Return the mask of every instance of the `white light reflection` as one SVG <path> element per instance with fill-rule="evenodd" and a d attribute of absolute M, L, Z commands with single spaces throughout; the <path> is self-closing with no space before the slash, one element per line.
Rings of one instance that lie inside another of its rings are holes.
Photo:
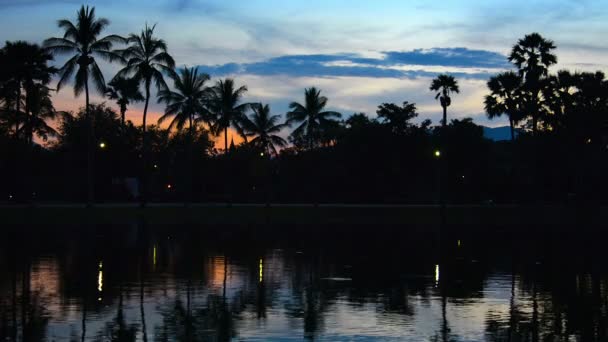
<path fill-rule="evenodd" d="M 435 285 L 437 286 L 439 282 L 440 276 L 440 269 L 438 264 L 436 265 L 435 266 Z"/>

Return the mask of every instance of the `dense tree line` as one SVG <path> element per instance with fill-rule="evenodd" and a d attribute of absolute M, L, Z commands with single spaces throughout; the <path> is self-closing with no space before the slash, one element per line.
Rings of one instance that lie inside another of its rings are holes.
<path fill-rule="evenodd" d="M 3 198 L 13 201 L 51 200 L 96 201 L 232 201 L 434 203 L 441 197 L 452 203 L 604 200 L 608 145 L 608 83 L 603 73 L 572 72 L 562 70 L 553 75 L 549 69 L 557 63 L 554 43 L 533 32 L 517 42 L 508 58 L 514 68 L 490 78 L 484 104 L 489 118 L 507 116 L 511 129 L 511 141 L 494 142 L 484 138 L 483 129 L 468 119 L 448 119 L 448 108 L 460 90 L 456 78 L 443 73 L 431 81 L 429 97 L 434 94 L 444 114 L 439 127 L 426 120 L 418 122 L 415 102 L 379 104 L 375 118 L 359 112 L 348 116 L 327 109 L 328 99 L 315 86 L 304 90 L 304 102 L 292 102 L 285 116 L 274 114 L 268 104 L 243 102 L 247 87 L 229 78 L 210 83 L 210 76 L 193 67 L 177 68 L 166 42 L 155 35 L 155 27 L 146 27 L 138 34 L 104 36 L 110 21 L 96 17 L 95 8 L 81 7 L 74 22 L 64 19 L 57 22 L 64 36 L 46 39 L 42 46 L 22 41 L 8 42 L 0 51 L 0 168 Z M 69 81 L 76 97 L 84 93 L 85 105 L 76 113 L 56 111 L 50 94 L 61 91 Z M 139 128 L 124 118 L 130 104 L 144 102 L 142 124 Z M 156 124 L 150 125 L 147 118 L 150 100 L 165 104 L 165 112 Z M 117 74 L 107 82 L 97 61 L 102 60 L 122 65 Z M 89 103 L 93 90 L 117 105 L 119 113 L 105 104 Z M 245 142 L 237 146 L 228 141 L 228 130 L 234 130 Z M 58 69 L 49 65 L 58 54 L 68 56 L 66 63 Z M 213 137 L 223 137 L 223 149 L 214 148 Z M 288 139 L 281 137 L 286 128 L 292 129 Z"/>

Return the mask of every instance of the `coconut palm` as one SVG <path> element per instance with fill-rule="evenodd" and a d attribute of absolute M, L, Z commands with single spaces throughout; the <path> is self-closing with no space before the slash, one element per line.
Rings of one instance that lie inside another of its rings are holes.
<path fill-rule="evenodd" d="M 91 205 L 94 200 L 93 179 L 93 144 L 94 138 L 93 121 L 89 114 L 89 80 L 91 79 L 94 85 L 100 93 L 105 93 L 105 79 L 95 59 L 96 56 L 111 62 L 121 58 L 112 51 L 113 44 L 125 41 L 122 37 L 115 35 L 110 35 L 100 38 L 101 34 L 110 23 L 106 18 L 95 18 L 95 7 L 82 6 L 77 13 L 76 24 L 64 18 L 58 21 L 58 26 L 65 31 L 63 37 L 45 39 L 44 45 L 48 51 L 54 54 L 71 54 L 72 56 L 59 70 L 60 79 L 57 84 L 57 92 L 75 74 L 73 87 L 75 96 L 79 96 L 84 90 L 85 94 L 85 107 L 88 124 L 87 164 L 88 204 Z"/>
<path fill-rule="evenodd" d="M 233 126 L 239 135 L 246 139 L 242 126 L 242 122 L 246 116 L 245 113 L 250 107 L 251 103 L 240 103 L 244 95 L 248 90 L 246 86 L 236 87 L 233 79 L 228 78 L 224 80 L 218 80 L 210 93 L 209 105 L 213 118 L 211 129 L 212 133 L 217 136 L 224 132 L 225 153 L 228 153 L 228 129 Z"/>
<path fill-rule="evenodd" d="M 521 118 L 520 114 L 521 112 L 520 105 L 522 80 L 520 76 L 514 72 L 508 71 L 499 74 L 490 78 L 487 85 L 491 93 L 485 97 L 484 103 L 488 118 L 492 119 L 504 115 L 508 116 L 510 126 L 511 140 L 515 139 L 514 127 Z"/>
<path fill-rule="evenodd" d="M 440 100 L 440 103 L 443 109 L 443 117 L 442 126 L 445 128 L 447 125 L 447 109 L 451 104 L 451 97 L 450 97 L 452 93 L 459 93 L 459 87 L 457 82 L 455 78 L 450 75 L 442 74 L 437 76 L 437 78 L 433 79 L 430 88 L 431 91 L 437 91 L 435 98 Z"/>
<path fill-rule="evenodd" d="M 253 111 L 251 116 L 245 120 L 243 126 L 246 137 L 253 137 L 250 144 L 270 155 L 271 153 L 278 154 L 277 147 L 284 147 L 287 143 L 284 139 L 276 134 L 288 125 L 284 123 L 278 123 L 281 117 L 280 115 L 270 115 L 270 108 L 268 104 L 264 105 L 260 103 L 250 105 Z"/>
<path fill-rule="evenodd" d="M 508 59 L 518 68 L 518 73 L 523 79 L 523 88 L 526 99 L 526 106 L 525 110 L 532 120 L 532 129 L 534 134 L 536 134 L 538 125 L 539 117 L 542 111 L 541 95 L 543 79 L 547 77 L 549 67 L 557 63 L 557 58 L 552 52 L 556 47 L 552 41 L 544 38 L 539 33 L 532 33 L 519 40 L 517 44 L 513 47 Z"/>
<path fill-rule="evenodd" d="M 144 98 L 139 89 L 139 81 L 132 78 L 116 77 L 108 83 L 106 90 L 106 96 L 110 99 L 115 100 L 120 109 L 121 118 L 121 122 L 124 127 L 125 124 L 125 116 L 127 109 L 127 107 L 130 103 L 135 102 L 143 101 Z"/>
<path fill-rule="evenodd" d="M 160 91 L 158 95 L 158 101 L 166 104 L 165 113 L 159 118 L 158 123 L 160 124 L 172 117 L 174 117 L 169 126 L 170 130 L 174 128 L 181 130 L 187 122 L 191 135 L 193 134 L 194 124 L 197 119 L 208 119 L 208 112 L 205 106 L 205 100 L 209 92 L 209 88 L 204 83 L 209 80 L 209 75 L 203 73 L 199 75 L 198 68 L 186 68 L 181 69 L 180 73 L 171 75 L 174 82 L 175 91 L 167 89 Z"/>
<path fill-rule="evenodd" d="M 167 51 L 167 45 L 165 41 L 154 36 L 155 25 L 151 27 L 145 26 L 140 35 L 132 34 L 127 38 L 128 48 L 117 52 L 126 60 L 126 66 L 118 72 L 117 77 L 131 77 L 143 84 L 145 92 L 145 102 L 142 120 L 143 150 L 143 160 L 142 203 L 145 203 L 147 194 L 148 155 L 147 118 L 151 87 L 153 81 L 158 91 L 168 89 L 163 74 L 172 74 L 175 66 L 175 62 L 171 55 Z"/>
<path fill-rule="evenodd" d="M 308 144 L 308 148 L 312 150 L 317 143 L 321 135 L 323 128 L 327 126 L 330 122 L 341 117 L 340 113 L 333 111 L 324 111 L 328 101 L 327 97 L 319 95 L 322 91 L 314 87 L 305 89 L 305 100 L 304 105 L 297 102 L 290 103 L 289 107 L 291 111 L 287 113 L 287 124 L 291 125 L 299 122 L 299 126 L 292 132 L 292 136 L 303 136 Z"/>

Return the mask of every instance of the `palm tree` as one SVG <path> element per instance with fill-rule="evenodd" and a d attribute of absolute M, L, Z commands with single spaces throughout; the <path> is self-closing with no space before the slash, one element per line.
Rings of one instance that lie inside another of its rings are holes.
<path fill-rule="evenodd" d="M 94 85 L 100 93 L 104 93 L 106 84 L 102 73 L 95 59 L 96 56 L 111 61 L 121 58 L 112 51 L 113 43 L 124 42 L 123 38 L 117 35 L 109 35 L 99 39 L 99 36 L 109 24 L 108 20 L 104 18 L 97 19 L 95 15 L 95 8 L 82 6 L 77 13 L 77 19 L 75 24 L 66 19 L 58 20 L 58 26 L 65 31 L 63 37 L 46 39 L 44 43 L 49 52 L 56 54 L 70 54 L 74 55 L 59 69 L 60 78 L 57 84 L 57 92 L 75 74 L 74 90 L 75 96 L 79 96 L 84 90 L 85 94 L 85 106 L 88 125 L 87 164 L 88 196 L 87 201 L 90 206 L 94 200 L 93 175 L 93 146 L 94 136 L 93 121 L 89 114 L 89 78 L 93 81 Z"/>
<path fill-rule="evenodd" d="M 174 82 L 175 91 L 167 89 L 159 91 L 158 100 L 167 104 L 164 115 L 159 118 L 158 123 L 162 123 L 171 117 L 174 117 L 169 126 L 170 129 L 175 128 L 181 130 L 187 122 L 191 137 L 193 136 L 194 124 L 197 118 L 203 118 L 207 119 L 207 109 L 205 106 L 205 100 L 209 92 L 209 88 L 205 86 L 205 82 L 209 80 L 209 74 L 198 74 L 198 68 L 186 68 L 181 69 L 180 74 L 172 74 L 171 77 Z"/>
<path fill-rule="evenodd" d="M 526 112 L 531 116 L 533 133 L 536 134 L 540 112 L 542 105 L 540 102 L 543 78 L 547 77 L 549 67 L 557 63 L 557 57 L 552 52 L 556 47 L 552 41 L 544 38 L 539 33 L 532 33 L 519 40 L 517 44 L 513 47 L 508 59 L 518 68 L 518 73 L 523 79 L 523 86 L 527 99 L 526 104 Z"/>
<path fill-rule="evenodd" d="M 127 38 L 127 43 L 130 44 L 126 49 L 119 51 L 121 55 L 126 61 L 126 66 L 118 72 L 117 77 L 124 77 L 131 76 L 144 85 L 145 95 L 145 102 L 143 114 L 142 128 L 143 142 L 143 161 L 142 204 L 144 204 L 147 198 L 148 166 L 148 155 L 147 118 L 148 107 L 151 94 L 150 93 L 152 82 L 154 82 L 158 91 L 167 89 L 167 85 L 164 79 L 164 73 L 172 74 L 175 64 L 173 57 L 167 51 L 167 45 L 165 41 L 154 36 L 155 25 L 151 27 L 145 26 L 140 35 L 132 34 Z"/>
<path fill-rule="evenodd" d="M 27 138 L 29 144 L 32 144 L 34 134 L 46 141 L 50 137 L 58 136 L 56 130 L 48 124 L 47 120 L 54 120 L 58 115 L 66 113 L 57 113 L 51 100 L 50 90 L 47 86 L 40 84 L 33 84 L 27 88 L 26 107 L 28 108 L 27 119 L 23 128 L 28 135 Z"/>
<path fill-rule="evenodd" d="M 187 121 L 189 129 L 188 140 L 188 155 L 190 167 L 186 168 L 189 172 L 189 180 L 190 198 L 192 198 L 192 162 L 193 158 L 192 153 L 192 146 L 194 142 L 195 124 L 198 118 L 205 121 L 210 117 L 204 102 L 208 95 L 209 89 L 204 83 L 209 80 L 209 74 L 198 74 L 198 68 L 186 68 L 181 69 L 180 74 L 172 73 L 171 76 L 174 82 L 175 91 L 167 89 L 160 91 L 158 95 L 158 101 L 166 103 L 165 114 L 159 118 L 158 123 L 161 124 L 169 118 L 173 117 L 168 129 L 175 129 L 182 130 Z"/>
<path fill-rule="evenodd" d="M 320 95 L 321 91 L 314 87 L 305 89 L 305 101 L 304 105 L 297 102 L 290 103 L 289 107 L 291 111 L 287 113 L 287 124 L 300 123 L 300 125 L 292 132 L 292 136 L 303 136 L 306 140 L 308 144 L 308 148 L 312 150 L 316 144 L 322 132 L 323 128 L 327 126 L 335 118 L 340 118 L 341 114 L 334 111 L 324 111 L 328 101 L 326 97 Z"/>
<path fill-rule="evenodd" d="M 268 104 L 264 105 L 260 103 L 250 105 L 253 111 L 253 113 L 250 118 L 245 118 L 243 127 L 246 137 L 254 137 L 250 142 L 250 144 L 260 149 L 269 155 L 273 153 L 277 156 L 277 147 L 283 147 L 287 145 L 287 142 L 281 136 L 275 135 L 288 125 L 279 122 L 281 115 L 270 115 L 270 108 Z"/>
<path fill-rule="evenodd" d="M 504 114 L 508 116 L 509 120 L 511 136 L 513 142 L 515 138 L 514 127 L 521 118 L 520 116 L 521 108 L 520 110 L 521 92 L 522 80 L 520 76 L 514 72 L 508 71 L 499 74 L 490 78 L 487 85 L 491 93 L 485 97 L 484 103 L 488 118 L 492 119 L 503 115 Z"/>
<path fill-rule="evenodd" d="M 242 126 L 242 122 L 246 116 L 245 113 L 251 105 L 250 103 L 240 103 L 244 95 L 248 90 L 246 86 L 236 87 L 233 79 L 228 78 L 224 80 L 218 80 L 212 89 L 210 94 L 209 107 L 213 116 L 213 121 L 211 127 L 212 133 L 217 136 L 223 132 L 224 133 L 225 153 L 228 153 L 228 129 L 233 126 L 238 133 L 246 139 Z"/>
<path fill-rule="evenodd" d="M 49 83 L 52 75 L 56 72 L 56 69 L 47 65 L 49 61 L 53 60 L 53 56 L 47 51 L 36 44 L 32 44 L 22 41 L 7 42 L 3 50 L 3 60 L 5 73 L 4 78 L 8 81 L 6 84 L 9 88 L 5 89 L 15 97 L 8 102 L 14 104 L 14 111 L 13 113 L 16 137 L 18 137 L 20 130 L 20 124 L 26 124 L 28 118 L 29 112 L 25 98 L 28 89 L 35 88 L 36 83 L 45 85 Z M 24 108 L 22 111 L 22 104 Z"/>
<path fill-rule="evenodd" d="M 121 117 L 121 122 L 124 127 L 125 124 L 125 115 L 127 110 L 127 106 L 132 102 L 144 101 L 144 98 L 139 89 L 139 81 L 132 78 L 116 77 L 108 83 L 106 90 L 106 96 L 110 99 L 115 100 L 120 109 Z"/>
<path fill-rule="evenodd" d="M 441 105 L 443 109 L 443 117 L 442 126 L 444 129 L 447 125 L 447 109 L 451 104 L 451 99 L 450 95 L 453 93 L 459 93 L 459 87 L 457 82 L 455 78 L 450 75 L 442 74 L 437 76 L 437 78 L 433 79 L 430 88 L 431 91 L 436 91 L 437 93 L 434 99 L 439 99 Z"/>

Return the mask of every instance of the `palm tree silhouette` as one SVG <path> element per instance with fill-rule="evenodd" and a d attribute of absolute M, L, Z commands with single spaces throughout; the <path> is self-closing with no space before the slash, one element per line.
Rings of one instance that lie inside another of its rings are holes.
<path fill-rule="evenodd" d="M 313 87 L 305 89 L 305 100 L 304 105 L 297 102 L 290 103 L 289 107 L 291 111 L 287 113 L 287 124 L 301 123 L 292 133 L 293 136 L 301 135 L 305 137 L 308 144 L 308 148 L 312 150 L 318 142 L 323 129 L 332 119 L 341 117 L 340 113 L 333 111 L 323 111 L 326 106 L 328 101 L 327 97 L 320 95 L 321 90 Z"/>
<path fill-rule="evenodd" d="M 189 129 L 188 141 L 188 149 L 189 167 L 187 167 L 189 174 L 189 184 L 187 187 L 190 192 L 190 199 L 192 199 L 192 183 L 193 185 L 192 164 L 193 159 L 192 152 L 192 146 L 194 142 L 195 125 L 196 121 L 208 121 L 209 117 L 208 111 L 205 105 L 205 101 L 209 93 L 209 89 L 204 83 L 209 80 L 209 74 L 198 74 L 198 68 L 185 68 L 181 69 L 180 74 L 172 73 L 171 76 L 174 82 L 175 91 L 167 89 L 160 91 L 158 95 L 158 101 L 166 103 L 165 114 L 159 118 L 158 123 L 162 123 L 171 117 L 174 117 L 169 126 L 169 130 L 174 128 L 182 130 L 187 121 Z"/>
<path fill-rule="evenodd" d="M 245 113 L 251 105 L 250 103 L 240 103 L 244 95 L 248 90 L 246 86 L 236 87 L 233 79 L 228 78 L 224 80 L 218 80 L 212 89 L 210 94 L 209 107 L 213 116 L 213 122 L 211 126 L 212 133 L 217 136 L 223 131 L 224 137 L 225 153 L 228 153 L 228 129 L 233 126 L 238 134 L 246 138 L 242 126 L 242 122 L 246 116 Z"/>
<path fill-rule="evenodd" d="M 124 42 L 124 38 L 117 35 L 111 35 L 101 38 L 99 36 L 109 24 L 108 20 L 104 18 L 97 19 L 95 15 L 95 8 L 82 6 L 77 13 L 77 19 L 75 24 L 66 19 L 58 20 L 58 26 L 65 31 L 63 37 L 46 39 L 44 43 L 49 52 L 56 54 L 74 54 L 59 70 L 60 78 L 57 84 L 57 92 L 75 74 L 74 90 L 75 96 L 79 96 L 84 90 L 85 94 L 85 105 L 88 124 L 87 163 L 87 177 L 88 189 L 87 204 L 91 206 L 94 200 L 93 169 L 93 144 L 94 138 L 93 121 L 89 114 L 89 77 L 100 93 L 105 92 L 105 82 L 104 77 L 94 57 L 99 57 L 109 61 L 120 60 L 119 56 L 112 51 L 113 44 Z"/>
<path fill-rule="evenodd" d="M 106 96 L 110 99 L 115 100 L 120 109 L 121 118 L 121 122 L 124 127 L 125 124 L 125 115 L 127 110 L 127 106 L 132 102 L 144 101 L 144 98 L 139 89 L 139 81 L 132 78 L 116 77 L 108 83 L 106 90 Z"/>
<path fill-rule="evenodd" d="M 126 77 L 131 76 L 143 84 L 145 92 L 145 102 L 143 114 L 142 128 L 143 142 L 143 160 L 142 205 L 146 202 L 147 198 L 148 164 L 148 154 L 147 119 L 147 115 L 150 97 L 150 89 L 153 81 L 155 83 L 157 90 L 161 91 L 167 88 L 163 73 L 172 74 L 175 64 L 173 57 L 167 51 L 167 45 L 165 41 L 154 36 L 155 25 L 151 27 L 146 26 L 139 35 L 131 34 L 127 39 L 127 43 L 130 44 L 126 49 L 119 51 L 120 55 L 126 60 L 126 66 L 117 73 L 117 77 Z"/>
<path fill-rule="evenodd" d="M 243 127 L 246 137 L 254 137 L 250 142 L 251 145 L 262 150 L 268 154 L 273 153 L 277 155 L 277 147 L 283 147 L 287 145 L 287 142 L 281 136 L 275 135 L 288 125 L 282 123 L 278 123 L 281 117 L 280 115 L 270 115 L 270 108 L 268 104 L 264 105 L 260 103 L 250 105 L 253 111 L 253 113 L 250 118 L 245 118 Z"/>
<path fill-rule="evenodd" d="M 518 73 L 523 79 L 523 83 L 525 94 L 527 98 L 526 112 L 531 116 L 533 133 L 536 134 L 538 125 L 539 115 L 542 106 L 540 102 L 543 78 L 547 77 L 549 67 L 557 63 L 557 57 L 552 52 L 555 48 L 553 41 L 545 39 L 539 33 L 532 33 L 519 40 L 517 44 L 513 47 L 508 59 L 518 68 Z"/>
<path fill-rule="evenodd" d="M 28 116 L 23 128 L 28 133 L 27 140 L 32 145 L 34 133 L 45 141 L 50 137 L 58 136 L 56 130 L 48 124 L 47 120 L 54 120 L 60 115 L 64 115 L 67 113 L 61 112 L 57 112 L 54 107 L 52 102 L 50 93 L 51 89 L 44 85 L 40 84 L 34 84 L 28 87 L 27 86 L 26 105 L 28 109 Z"/>
<path fill-rule="evenodd" d="M 52 76 L 57 70 L 53 67 L 48 66 L 47 62 L 53 60 L 53 56 L 49 52 L 35 44 L 22 41 L 7 42 L 3 50 L 3 60 L 6 80 L 9 81 L 6 89 L 13 98 L 6 103 L 14 105 L 14 114 L 13 112 L 16 138 L 21 131 L 20 124 L 26 124 L 29 116 L 28 104 L 25 100 L 29 89 L 35 89 L 38 84 L 47 85 L 50 81 Z M 26 93 L 24 97 L 22 90 Z M 22 104 L 24 108 L 22 111 Z"/>
<path fill-rule="evenodd" d="M 515 138 L 514 127 L 521 118 L 520 114 L 521 110 L 520 105 L 522 80 L 520 76 L 514 72 L 508 71 L 499 74 L 490 78 L 487 84 L 491 94 L 486 95 L 484 102 L 488 118 L 492 119 L 503 115 L 507 115 L 509 119 L 511 138 L 513 142 Z"/>
<path fill-rule="evenodd" d="M 437 76 L 437 78 L 433 79 L 430 88 L 431 91 L 436 91 L 437 93 L 434 99 L 439 99 L 441 105 L 443 109 L 443 116 L 442 127 L 446 128 L 447 124 L 447 109 L 451 104 L 451 99 L 450 95 L 453 93 L 459 93 L 459 87 L 457 82 L 455 78 L 450 75 L 442 74 Z"/>

